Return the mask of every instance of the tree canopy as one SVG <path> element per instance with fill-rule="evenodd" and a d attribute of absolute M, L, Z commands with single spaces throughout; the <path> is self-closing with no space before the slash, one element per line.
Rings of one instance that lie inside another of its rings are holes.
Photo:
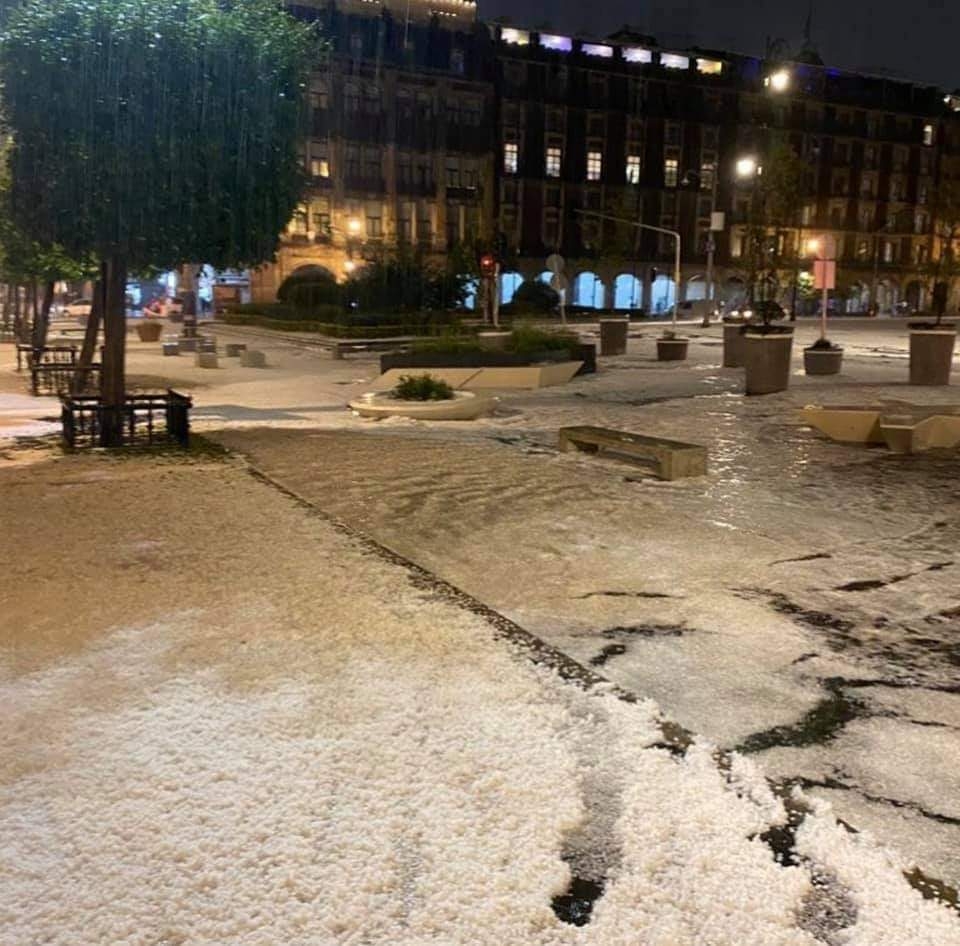
<path fill-rule="evenodd" d="M 10 206 L 14 223 L 32 242 L 61 246 L 68 257 L 121 257 L 131 270 L 201 259 L 217 266 L 257 264 L 272 257 L 280 234 L 297 204 L 303 181 L 297 154 L 309 68 L 317 47 L 311 29 L 266 0 L 251 0 L 223 6 L 212 0 L 176 0 L 160 4 L 143 0 L 30 0 L 10 15 L 0 50 L 6 124 L 12 133 Z"/>

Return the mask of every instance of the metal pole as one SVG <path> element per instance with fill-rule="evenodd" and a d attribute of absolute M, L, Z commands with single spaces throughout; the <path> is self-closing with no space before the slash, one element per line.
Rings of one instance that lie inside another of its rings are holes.
<path fill-rule="evenodd" d="M 828 267 L 826 261 L 824 261 L 823 272 L 823 281 L 821 322 L 821 332 L 820 336 L 821 340 L 826 340 L 827 336 L 828 293 L 829 293 L 828 287 L 827 272 Z"/>
<path fill-rule="evenodd" d="M 717 209 L 717 200 L 719 168 L 714 166 L 711 200 L 711 226 L 708 232 L 707 259 L 707 301 L 711 303 L 714 301 L 714 265 L 715 239 L 713 227 L 713 217 Z M 709 306 L 706 318 L 709 319 Z"/>
<path fill-rule="evenodd" d="M 675 233 L 676 246 L 675 255 L 675 267 L 674 271 L 675 275 L 675 292 L 672 323 L 674 331 L 677 327 L 678 312 L 680 289 L 681 267 L 681 238 L 680 233 Z"/>

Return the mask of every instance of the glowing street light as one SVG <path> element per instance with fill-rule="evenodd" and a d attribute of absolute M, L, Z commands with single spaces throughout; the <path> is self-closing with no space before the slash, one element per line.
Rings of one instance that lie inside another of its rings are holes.
<path fill-rule="evenodd" d="M 359 235 L 362 228 L 362 223 L 358 218 L 354 217 L 348 220 L 347 226 L 348 232 L 352 235 Z"/>
<path fill-rule="evenodd" d="M 785 69 L 779 69 L 765 78 L 765 85 L 774 92 L 779 93 L 785 92 L 790 87 L 790 73 Z"/>
<path fill-rule="evenodd" d="M 747 155 L 737 160 L 735 165 L 737 177 L 742 178 L 750 178 L 754 177 L 760 173 L 760 169 L 756 159 Z"/>
<path fill-rule="evenodd" d="M 805 253 L 809 256 L 816 256 L 820 253 L 822 245 L 820 238 L 810 238 L 805 243 Z"/>
<path fill-rule="evenodd" d="M 345 273 L 349 274 L 354 272 L 356 268 L 356 263 L 352 259 L 348 259 L 344 262 L 343 267 Z"/>

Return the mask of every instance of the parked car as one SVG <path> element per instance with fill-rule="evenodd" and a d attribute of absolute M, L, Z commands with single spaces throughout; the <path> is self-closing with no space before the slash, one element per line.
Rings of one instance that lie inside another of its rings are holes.
<path fill-rule="evenodd" d="M 680 318 L 702 320 L 705 318 L 712 318 L 718 315 L 718 311 L 716 303 L 708 300 L 688 300 L 679 303 L 678 308 L 678 314 Z"/>
<path fill-rule="evenodd" d="M 90 314 L 92 307 L 92 300 L 83 298 L 73 301 L 65 306 L 62 313 L 64 318 L 77 318 L 81 323 L 85 323 Z"/>
<path fill-rule="evenodd" d="M 734 309 L 728 314 L 734 318 L 739 318 L 749 321 L 759 322 L 764 321 L 775 321 L 786 317 L 786 311 L 776 300 L 757 300 L 752 305 L 747 301 Z"/>

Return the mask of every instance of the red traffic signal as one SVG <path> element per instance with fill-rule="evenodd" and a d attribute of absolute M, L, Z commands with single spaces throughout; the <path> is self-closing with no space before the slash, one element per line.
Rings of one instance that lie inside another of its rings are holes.
<path fill-rule="evenodd" d="M 481 275 L 488 277 L 496 276 L 496 258 L 491 254 L 488 253 L 481 256 L 480 261 L 480 267 Z"/>

